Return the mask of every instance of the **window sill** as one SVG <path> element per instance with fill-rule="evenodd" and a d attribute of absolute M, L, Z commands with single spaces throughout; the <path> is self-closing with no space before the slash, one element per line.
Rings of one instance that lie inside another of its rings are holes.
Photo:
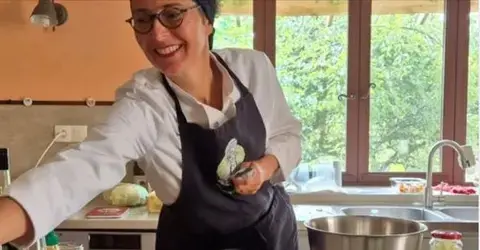
<path fill-rule="evenodd" d="M 371 205 L 378 204 L 385 204 L 385 203 L 402 205 L 407 204 L 411 205 L 413 204 L 418 205 L 423 204 L 424 193 L 418 194 L 399 194 L 397 193 L 389 187 L 342 187 L 338 192 L 331 190 L 309 193 L 291 193 L 290 195 L 292 204 L 350 204 L 354 205 L 359 204 Z M 445 199 L 445 204 L 450 205 L 459 205 L 478 206 L 479 194 L 471 195 L 461 195 L 446 193 L 444 193 Z M 436 191 L 434 195 L 438 194 Z"/>

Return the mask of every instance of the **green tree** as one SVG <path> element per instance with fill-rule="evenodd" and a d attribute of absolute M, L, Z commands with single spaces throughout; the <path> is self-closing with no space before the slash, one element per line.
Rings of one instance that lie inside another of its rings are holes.
<path fill-rule="evenodd" d="M 371 81 L 376 87 L 371 89 L 370 128 L 370 171 L 384 171 L 390 164 L 403 166 L 409 171 L 425 171 L 428 152 L 431 145 L 441 137 L 441 122 L 443 106 L 443 44 L 444 28 L 443 15 L 431 14 L 426 22 L 420 25 L 418 15 L 386 15 L 372 17 Z M 315 163 L 327 160 L 345 160 L 345 147 L 346 101 L 338 101 L 338 95 L 346 93 L 348 48 L 347 39 L 348 21 L 346 16 L 337 16 L 329 26 L 326 21 L 327 17 L 317 16 L 299 16 L 295 17 L 277 17 L 277 56 L 276 66 L 280 81 L 290 106 L 303 125 L 303 160 L 307 163 Z M 232 47 L 243 47 L 252 48 L 253 20 L 251 16 L 219 16 L 216 22 L 216 35 L 214 44 L 215 48 Z M 471 26 L 470 61 L 470 84 L 468 114 L 469 143 L 478 143 L 478 96 L 477 92 L 478 78 L 478 26 Z"/>

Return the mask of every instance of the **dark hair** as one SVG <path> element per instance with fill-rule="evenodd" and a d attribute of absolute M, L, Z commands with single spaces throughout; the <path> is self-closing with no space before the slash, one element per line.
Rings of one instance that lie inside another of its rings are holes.
<path fill-rule="evenodd" d="M 220 0 L 194 0 L 201 8 L 207 18 L 211 24 L 213 24 L 215 18 L 218 13 L 219 5 Z"/>
<path fill-rule="evenodd" d="M 194 0 L 201 8 L 211 25 L 215 24 L 213 23 L 215 18 L 218 13 L 219 5 L 220 0 Z M 210 51 L 213 47 L 213 43 L 215 31 L 215 29 L 213 29 L 212 33 L 209 37 L 209 45 Z"/>
<path fill-rule="evenodd" d="M 224 0 L 192 0 L 200 6 L 202 11 L 206 16 L 209 21 L 213 24 L 214 20 L 217 16 L 219 12 L 219 6 L 222 4 Z M 130 6 L 133 0 L 129 0 Z"/>

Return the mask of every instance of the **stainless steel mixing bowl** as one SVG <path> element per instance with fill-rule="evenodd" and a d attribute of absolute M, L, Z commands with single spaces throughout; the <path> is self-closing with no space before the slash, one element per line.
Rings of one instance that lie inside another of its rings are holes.
<path fill-rule="evenodd" d="M 423 234 L 429 229 L 425 224 L 414 221 L 384 217 L 372 216 L 330 216 L 326 217 L 316 218 L 309 220 L 304 223 L 307 229 L 309 243 L 311 250 L 422 250 Z"/>

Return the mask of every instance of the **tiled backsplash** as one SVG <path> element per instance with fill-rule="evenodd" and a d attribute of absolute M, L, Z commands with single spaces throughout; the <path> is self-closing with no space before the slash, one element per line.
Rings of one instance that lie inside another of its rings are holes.
<path fill-rule="evenodd" d="M 104 119 L 110 110 L 110 106 L 99 106 L 90 108 L 86 106 L 35 106 L 27 107 L 19 105 L 0 105 L 0 147 L 5 147 L 9 148 L 11 160 L 11 175 L 13 179 L 33 167 L 44 150 L 53 138 L 54 130 L 54 125 L 93 125 Z M 44 159 L 44 161 L 63 148 L 69 145 L 68 143 L 55 143 Z M 131 172 L 131 168 L 127 168 L 129 169 L 126 179 L 130 179 Z M 2 182 L 2 178 L 0 178 L 0 183 Z"/>

